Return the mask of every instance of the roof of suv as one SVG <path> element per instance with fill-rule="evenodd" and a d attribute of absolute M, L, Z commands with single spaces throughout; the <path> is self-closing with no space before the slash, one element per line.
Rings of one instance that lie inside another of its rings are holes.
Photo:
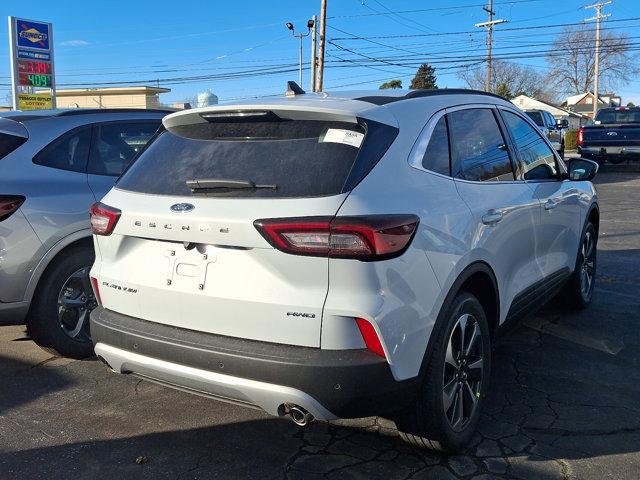
<path fill-rule="evenodd" d="M 0 118 L 4 118 L 20 122 L 45 118 L 56 117 L 63 117 L 94 114 L 129 113 L 162 113 L 167 114 L 175 112 L 175 109 L 151 109 L 129 108 L 70 108 L 68 109 L 32 110 L 28 111 L 15 110 L 0 112 Z"/>
<path fill-rule="evenodd" d="M 253 99 L 242 102 L 227 102 L 212 106 L 176 112 L 164 118 L 163 122 L 166 127 L 170 127 L 182 124 L 187 120 L 204 114 L 240 109 L 245 110 L 257 109 L 284 110 L 315 112 L 327 112 L 335 114 L 355 116 L 373 110 L 379 110 L 386 105 L 404 101 L 416 101 L 447 96 L 476 97 L 475 103 L 484 103 L 489 99 L 498 100 L 502 103 L 512 105 L 509 101 L 497 95 L 480 91 L 464 89 L 403 90 L 398 89 L 393 91 L 385 90 L 347 91 L 314 93 L 274 96 Z M 201 122 L 206 120 L 197 119 Z"/>

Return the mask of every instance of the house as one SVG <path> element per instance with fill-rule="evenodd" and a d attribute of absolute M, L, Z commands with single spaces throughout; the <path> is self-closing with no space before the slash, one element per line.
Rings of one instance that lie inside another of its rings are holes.
<path fill-rule="evenodd" d="M 550 112 L 556 120 L 567 120 L 569 124 L 569 129 L 577 129 L 586 123 L 590 119 L 585 115 L 565 109 L 544 101 L 540 100 L 524 95 L 518 95 L 510 101 L 523 110 L 534 109 L 544 110 Z"/>
<path fill-rule="evenodd" d="M 593 116 L 593 105 L 595 97 L 592 91 L 580 94 L 571 96 L 567 98 L 563 105 L 569 110 L 586 115 L 590 118 Z M 598 95 L 598 108 L 605 107 L 612 107 L 620 106 L 622 103 L 621 97 L 611 93 L 609 94 L 602 94 Z"/>

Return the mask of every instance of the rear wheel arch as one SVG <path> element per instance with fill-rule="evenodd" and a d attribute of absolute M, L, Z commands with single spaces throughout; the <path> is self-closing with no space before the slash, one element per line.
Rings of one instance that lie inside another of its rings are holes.
<path fill-rule="evenodd" d="M 49 250 L 43 257 L 40 263 L 36 268 L 30 282 L 27 292 L 26 300 L 32 303 L 35 296 L 41 286 L 42 281 L 60 256 L 71 250 L 78 248 L 88 248 L 93 249 L 93 240 L 88 230 L 83 232 L 76 232 L 68 242 L 69 237 L 67 237 L 68 243 L 64 244 L 60 249 L 59 245 L 65 240 L 63 240 Z"/>
<path fill-rule="evenodd" d="M 494 272 L 486 262 L 478 261 L 469 265 L 461 272 L 453 283 L 447 294 L 439 312 L 427 345 L 420 370 L 420 377 L 423 377 L 433 348 L 434 338 L 433 332 L 446 322 L 446 317 L 457 295 L 461 292 L 468 292 L 476 297 L 485 311 L 492 337 L 494 337 L 499 324 L 500 312 L 499 293 L 497 281 Z"/>

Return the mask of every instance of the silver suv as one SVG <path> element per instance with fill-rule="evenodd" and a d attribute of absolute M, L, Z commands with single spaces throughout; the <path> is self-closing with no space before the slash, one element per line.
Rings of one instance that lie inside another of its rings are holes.
<path fill-rule="evenodd" d="M 154 134 L 168 111 L 83 109 L 27 112 L 14 111 L 4 113 L 0 119 L 0 324 L 27 322 L 28 332 L 38 344 L 67 356 L 80 357 L 90 355 L 92 348 L 88 326 L 88 313 L 95 303 L 87 274 L 94 258 L 87 208 L 104 195 L 136 154 Z"/>
<path fill-rule="evenodd" d="M 562 289 L 578 308 L 589 304 L 593 290 L 599 210 L 591 179 L 599 167 L 592 161 L 576 159 L 567 167 L 528 117 L 506 100 L 479 92 L 446 89 L 391 93 L 300 94 L 175 113 L 164 118 L 161 131 L 109 193 L 90 210 L 97 256 L 90 277 L 101 304 L 90 315 L 96 354 L 116 372 L 131 373 L 188 390 L 259 407 L 274 415 L 289 416 L 301 426 L 311 419 L 389 415 L 410 442 L 440 448 L 459 448 L 472 437 L 490 383 L 491 345 L 500 326 L 527 313 Z"/>

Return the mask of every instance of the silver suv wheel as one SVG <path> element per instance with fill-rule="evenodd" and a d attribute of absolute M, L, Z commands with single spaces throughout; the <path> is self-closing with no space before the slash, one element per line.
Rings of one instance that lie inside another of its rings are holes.
<path fill-rule="evenodd" d="M 90 267 L 87 266 L 80 269 L 70 275 L 63 285 L 58 296 L 58 318 L 61 327 L 66 335 L 75 340 L 85 342 L 91 342 L 89 327 L 89 314 L 97 305 L 90 282 L 89 275 Z"/>

